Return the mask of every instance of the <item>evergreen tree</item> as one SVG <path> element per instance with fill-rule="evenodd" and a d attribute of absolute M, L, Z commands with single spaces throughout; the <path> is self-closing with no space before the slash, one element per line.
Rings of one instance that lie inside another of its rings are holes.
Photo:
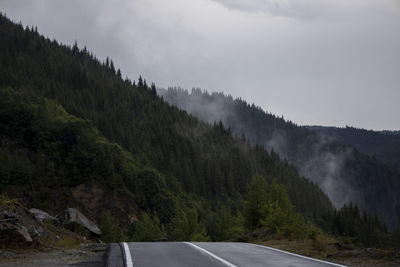
<path fill-rule="evenodd" d="M 245 212 L 246 224 L 249 229 L 254 229 L 261 226 L 261 220 L 263 216 L 262 211 L 268 201 L 268 185 L 264 177 L 260 175 L 254 175 L 250 183 L 247 188 L 246 193 Z"/>

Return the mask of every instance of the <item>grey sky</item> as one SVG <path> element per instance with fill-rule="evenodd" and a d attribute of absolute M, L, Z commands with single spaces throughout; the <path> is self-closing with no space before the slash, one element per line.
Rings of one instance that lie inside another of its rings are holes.
<path fill-rule="evenodd" d="M 275 114 L 281 115 L 299 124 L 313 124 L 342 126 L 349 125 L 371 129 L 400 129 L 400 0 L 128 0 L 67 0 L 0 0 L 0 10 L 16 21 L 21 21 L 25 25 L 37 25 L 41 33 L 70 45 L 76 39 L 81 47 L 85 45 L 101 59 L 110 56 L 125 75 L 135 80 L 139 74 L 163 87 L 178 86 L 186 88 L 199 87 L 212 91 L 221 91 L 254 103 Z"/>

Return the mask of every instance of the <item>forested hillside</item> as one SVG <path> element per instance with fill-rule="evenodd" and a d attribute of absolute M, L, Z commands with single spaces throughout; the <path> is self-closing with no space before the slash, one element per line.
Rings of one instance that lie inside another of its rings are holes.
<path fill-rule="evenodd" d="M 373 156 L 389 165 L 396 166 L 400 171 L 400 131 L 377 131 L 361 129 L 350 127 L 341 128 L 335 127 L 311 126 L 307 126 L 308 129 L 330 136 L 339 141 L 340 143 L 350 145 L 362 152 L 368 155 Z"/>
<path fill-rule="evenodd" d="M 148 86 L 141 77 L 137 83 L 123 78 L 110 59 L 100 63 L 86 48 L 80 50 L 77 45 L 69 47 L 43 37 L 33 28 L 24 28 L 1 15 L 0 20 L 0 154 L 1 181 L 0 194 L 18 194 L 30 206 L 51 208 L 55 212 L 62 206 L 63 198 L 50 192 L 67 192 L 80 186 L 96 182 L 110 189 L 120 189 L 126 193 L 125 205 L 138 207 L 136 215 L 140 221 L 135 220 L 118 232 L 114 226 L 122 225 L 121 218 L 111 204 L 104 202 L 101 215 L 94 218 L 101 223 L 103 232 L 109 234 L 106 241 L 126 239 L 137 240 L 149 240 L 167 237 L 171 240 L 225 240 L 235 238 L 250 230 L 265 226 L 272 232 L 282 231 L 289 236 L 312 235 L 317 231 L 314 224 L 331 233 L 354 237 L 363 244 L 382 244 L 387 236 L 385 227 L 377 218 L 366 216 L 363 221 L 358 210 L 345 220 L 347 209 L 334 210 L 329 200 L 319 187 L 298 174 L 296 168 L 260 146 L 253 147 L 244 139 L 236 138 L 221 124 L 209 125 L 166 103 L 157 96 L 155 85 Z M 367 237 L 357 230 L 370 228 L 374 230 Z M 264 189 L 258 194 L 259 182 Z M 349 227 L 358 231 L 347 232 Z"/>
<path fill-rule="evenodd" d="M 171 88 L 167 90 L 161 89 L 159 91 L 166 101 L 185 110 L 190 114 L 210 123 L 221 121 L 227 127 L 237 136 L 244 136 L 254 145 L 260 145 L 269 150 L 274 151 L 297 167 L 300 174 L 317 183 L 328 195 L 335 205 L 339 207 L 351 201 L 371 213 L 378 215 L 393 227 L 400 222 L 400 174 L 396 169 L 386 165 L 372 157 L 367 156 L 349 146 L 341 144 L 334 139 L 314 132 L 266 112 L 253 104 L 251 105 L 240 99 L 234 99 L 221 93 L 208 93 L 199 89 L 194 89 L 190 92 L 177 88 Z"/>

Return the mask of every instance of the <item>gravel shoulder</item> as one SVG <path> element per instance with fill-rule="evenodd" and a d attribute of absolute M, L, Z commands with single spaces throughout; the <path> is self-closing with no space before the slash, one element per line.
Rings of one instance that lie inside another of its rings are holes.
<path fill-rule="evenodd" d="M 400 250 L 392 249 L 382 250 L 384 249 L 366 248 L 361 248 L 339 247 L 334 243 L 327 242 L 303 241 L 275 240 L 266 240 L 262 241 L 256 241 L 254 243 L 271 247 L 314 258 L 315 258 L 340 264 L 350 267 L 400 267 Z"/>
<path fill-rule="evenodd" d="M 77 267 L 90 266 L 97 267 L 104 266 L 105 258 L 105 253 L 107 246 L 106 244 L 90 243 L 82 244 L 77 248 L 71 249 L 44 249 L 38 250 L 30 249 L 26 250 L 18 249 L 10 250 L 0 249 L 0 266 L 21 267 L 25 266 L 34 267 L 62 267 L 73 266 Z"/>

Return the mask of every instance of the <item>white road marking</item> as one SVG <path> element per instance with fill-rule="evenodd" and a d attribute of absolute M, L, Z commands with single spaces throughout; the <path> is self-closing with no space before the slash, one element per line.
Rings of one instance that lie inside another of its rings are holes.
<path fill-rule="evenodd" d="M 221 262 L 230 267 L 239 267 L 225 260 L 210 252 L 196 245 L 189 242 L 182 242 L 204 253 Z"/>
<path fill-rule="evenodd" d="M 342 267 L 346 267 L 348 266 L 338 264 L 325 261 L 317 259 L 304 256 L 296 254 L 281 250 L 265 246 L 254 244 L 252 244 L 252 245 L 275 251 L 276 251 L 290 255 L 295 256 L 306 259 L 314 261 L 323 263 L 332 265 L 333 266 Z"/>
<path fill-rule="evenodd" d="M 125 242 L 122 243 L 124 248 L 125 253 L 125 257 L 126 267 L 133 267 L 133 264 L 131 255 L 130 250 L 127 243 Z"/>

